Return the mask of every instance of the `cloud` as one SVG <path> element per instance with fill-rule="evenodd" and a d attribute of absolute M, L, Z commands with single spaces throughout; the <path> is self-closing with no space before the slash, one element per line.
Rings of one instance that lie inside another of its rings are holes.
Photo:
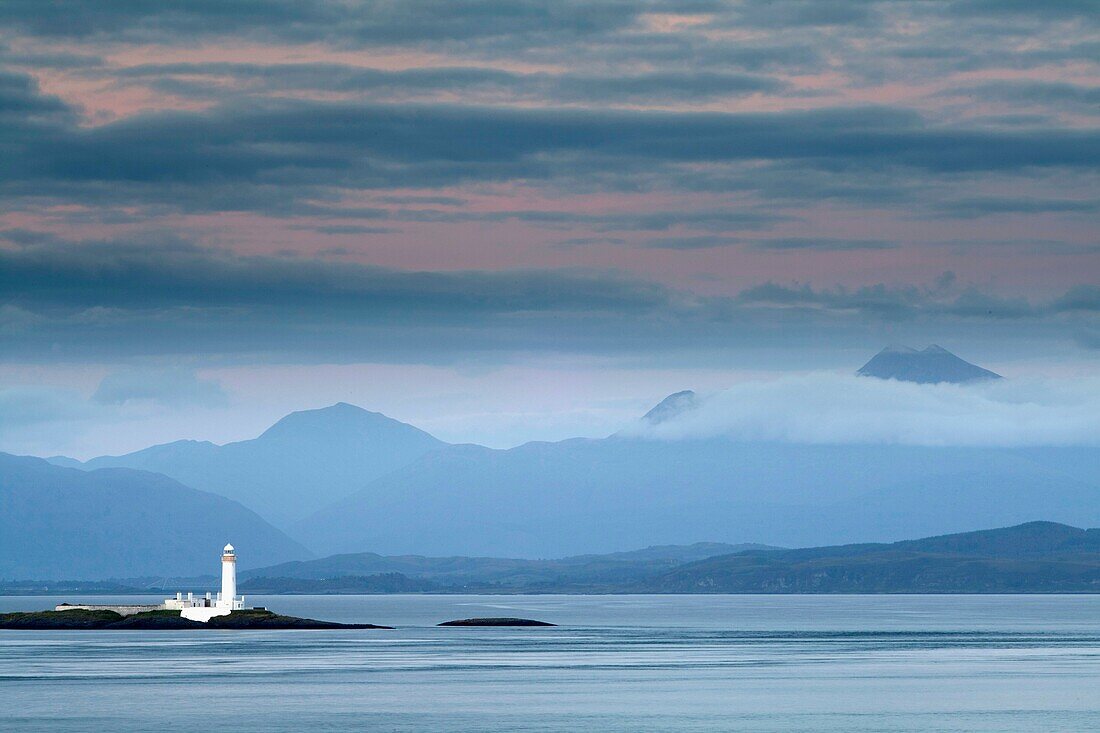
<path fill-rule="evenodd" d="M 827 289 L 766 283 L 732 296 L 701 296 L 612 272 L 578 269 L 419 272 L 372 267 L 354 262 L 286 256 L 247 256 L 203 248 L 183 240 L 155 239 L 129 242 L 46 242 L 0 252 L 0 346 L 11 360 L 62 360 L 195 356 L 206 359 L 254 362 L 375 360 L 438 363 L 481 356 L 499 360 L 512 353 L 555 352 L 600 355 L 642 354 L 647 359 L 690 359 L 702 353 L 729 353 L 745 347 L 832 339 L 835 345 L 866 343 L 868 333 L 903 325 L 915 335 L 954 333 L 958 338 L 1021 337 L 1070 340 L 1083 329 L 1093 328 L 1100 313 L 1100 289 L 1084 285 L 1045 301 L 998 297 L 944 279 L 930 286 L 875 286 Z"/>
<path fill-rule="evenodd" d="M 0 389 L 0 434 L 16 433 L 31 426 L 55 422 L 88 419 L 96 413 L 94 408 L 89 406 L 84 398 L 74 391 L 54 388 L 18 386 Z"/>
<path fill-rule="evenodd" d="M 745 240 L 740 238 L 714 235 L 703 235 L 703 236 L 669 237 L 647 239 L 640 243 L 642 247 L 653 249 L 684 250 L 711 249 L 712 248 L 732 246 L 743 244 Z"/>
<path fill-rule="evenodd" d="M 88 402 L 85 397 L 74 390 L 54 387 L 14 385 L 0 387 L 0 451 L 22 454 L 38 450 L 42 445 L 57 446 L 72 437 L 85 432 L 98 422 L 109 416 L 113 409 Z"/>
<path fill-rule="evenodd" d="M 1020 15 L 1031 16 L 1049 20 L 1069 18 L 1081 18 L 1095 20 L 1095 8 L 1089 0 L 1051 0 L 1041 3 L 1032 3 L 1027 0 L 956 0 L 948 4 L 948 12 L 958 16 L 971 17 L 990 17 Z"/>
<path fill-rule="evenodd" d="M 879 239 L 853 239 L 822 237 L 783 237 L 779 238 L 761 239 L 753 241 L 752 245 L 753 249 L 781 251 L 788 250 L 839 251 L 851 251 L 892 249 L 898 247 L 897 243 Z"/>
<path fill-rule="evenodd" d="M 66 122 L 75 123 L 75 114 L 72 109 L 57 97 L 41 93 L 35 80 L 27 74 L 10 72 L 0 69 L 0 119 L 12 124 L 27 125 L 40 125 L 47 130 L 50 123 Z"/>
<path fill-rule="evenodd" d="M 1100 285 L 1081 285 L 1072 288 L 1053 302 L 1052 309 L 1061 312 L 1100 312 Z"/>
<path fill-rule="evenodd" d="M 551 47 L 602 38 L 634 26 L 645 13 L 664 10 L 690 12 L 693 7 L 714 7 L 716 2 L 657 0 L 605 0 L 593 3 L 586 0 L 407 0 L 398 3 L 391 0 L 252 0 L 233 4 L 206 0 L 171 5 L 143 0 L 103 4 L 91 8 L 78 0 L 62 0 L 45 4 L 29 0 L 14 0 L 0 4 L 0 23 L 24 34 L 42 38 L 182 45 L 206 39 L 231 38 L 256 42 L 297 44 L 324 43 L 347 49 L 393 46 L 472 52 L 520 53 L 525 48 Z"/>
<path fill-rule="evenodd" d="M 402 221 L 460 223 L 465 222 L 496 222 L 517 221 L 548 228 L 585 226 L 597 231 L 664 231 L 677 227 L 706 230 L 721 230 L 731 227 L 754 229 L 763 228 L 778 222 L 790 220 L 790 216 L 761 211 L 745 210 L 711 209 L 592 213 L 545 210 L 515 210 L 480 212 L 427 209 L 406 209 L 393 212 L 393 218 Z"/>
<path fill-rule="evenodd" d="M 926 385 L 820 372 L 783 377 L 770 381 L 747 381 L 705 399 L 699 408 L 657 425 L 640 422 L 630 428 L 627 434 L 663 440 L 702 439 L 720 437 L 743 441 L 778 441 L 815 444 L 896 444 L 941 446 L 1100 445 L 1100 381 L 1018 381 L 1010 379 L 981 385 Z"/>
<path fill-rule="evenodd" d="M 845 26 L 852 25 L 865 26 L 873 24 L 878 18 L 878 3 L 847 0 L 774 0 L 770 2 L 748 2 L 736 5 L 732 14 L 735 25 L 762 28 L 784 28 L 804 26 Z"/>
<path fill-rule="evenodd" d="M 460 95 L 468 102 L 530 101 L 624 103 L 648 104 L 780 92 L 790 87 L 785 81 L 757 73 L 694 71 L 670 71 L 604 74 L 582 73 L 511 72 L 484 66 L 444 66 L 392 70 L 329 63 L 265 64 L 221 63 L 144 64 L 126 67 L 109 74 L 119 83 L 143 82 L 162 92 L 175 95 L 226 100 L 241 94 L 304 92 L 315 97 L 328 93 L 346 94 L 360 99 L 408 100 Z M 88 75 L 101 76 L 103 70 L 92 70 Z"/>
<path fill-rule="evenodd" d="M 241 306 L 287 309 L 314 306 L 318 311 L 346 309 L 392 315 L 419 310 L 444 314 L 455 309 L 469 313 L 538 310 L 599 310 L 603 308 L 646 308 L 668 303 L 670 296 L 665 288 L 610 274 L 580 271 L 519 271 L 415 272 L 352 264 L 334 264 L 296 257 L 242 256 L 203 248 L 182 240 L 153 241 L 56 243 L 0 252 L 0 282 L 10 304 L 77 308 L 146 309 L 173 307 L 231 308 Z"/>
<path fill-rule="evenodd" d="M 961 219 L 968 219 L 1001 214 L 1014 214 L 1021 215 L 1058 213 L 1091 214 L 1100 211 L 1100 200 L 1064 199 L 1053 200 L 1030 197 L 970 197 L 943 202 L 935 205 L 934 209 L 938 215 Z"/>
<path fill-rule="evenodd" d="M 129 366 L 107 375 L 92 398 L 76 390 L 58 386 L 24 385 L 0 386 L 0 451 L 22 454 L 49 455 L 57 452 L 86 456 L 98 454 L 89 446 L 111 445 L 129 450 L 146 447 L 157 439 L 150 439 L 150 430 L 161 439 L 175 439 L 188 435 L 180 426 L 189 423 L 192 428 L 203 426 L 208 430 L 210 421 L 232 422 L 233 417 L 227 416 L 227 400 L 219 385 L 210 381 L 196 378 L 193 372 L 177 367 L 143 367 Z"/>
<path fill-rule="evenodd" d="M 853 239 L 822 237 L 776 237 L 764 239 L 748 239 L 740 237 L 716 236 L 690 236 L 684 237 L 652 238 L 639 243 L 644 247 L 654 249 L 689 250 L 736 246 L 745 246 L 751 249 L 762 251 L 818 251 L 823 252 L 895 249 L 898 243 L 877 239 Z"/>
<path fill-rule="evenodd" d="M 179 367 L 161 368 L 131 368 L 111 373 L 102 380 L 92 398 L 94 402 L 112 405 L 123 405 L 129 402 L 152 402 L 168 407 L 200 406 L 205 407 L 222 407 L 228 404 L 227 395 L 217 382 L 199 378 L 193 370 Z"/>
<path fill-rule="evenodd" d="M 12 76 L 7 82 L 11 123 L 3 147 L 6 165 L 0 171 L 0 193 L 35 207 L 48 200 L 87 204 L 155 204 L 185 211 L 257 211 L 283 216 L 312 212 L 336 216 L 339 211 L 316 202 L 333 200 L 343 191 L 400 187 L 429 188 L 481 182 L 538 182 L 612 190 L 693 188 L 719 181 L 715 169 L 740 177 L 737 186 L 772 186 L 790 195 L 792 182 L 807 178 L 807 171 L 846 171 L 847 178 L 889 171 L 928 175 L 1013 173 L 1046 168 L 1093 170 L 1100 164 L 1100 135 L 1094 130 L 1048 127 L 1020 131 L 933 125 L 911 110 L 883 107 L 841 108 L 752 113 L 682 112 L 385 104 L 275 99 L 222 104 L 201 112 L 182 111 L 140 115 L 97 126 L 77 126 L 74 112 L 35 92 L 32 85 Z M 407 217 L 456 217 L 460 213 L 410 212 Z M 749 211 L 740 216 L 777 217 L 775 213 Z M 385 215 L 369 209 L 362 216 Z"/>
<path fill-rule="evenodd" d="M 915 318 L 935 315 L 1002 320 L 1036 319 L 1075 312 L 1100 313 L 1100 287 L 1088 285 L 1074 287 L 1058 298 L 1042 303 L 1033 303 L 1022 297 L 1008 298 L 989 295 L 970 286 L 957 293 L 950 287 L 954 281 L 952 273 L 945 273 L 945 277 L 935 287 L 927 288 L 914 286 L 892 287 L 880 284 L 851 289 L 840 287 L 829 289 L 815 289 L 808 285 L 790 286 L 768 283 L 747 289 L 738 297 L 742 303 L 837 311 L 854 311 L 891 319 Z"/>
<path fill-rule="evenodd" d="M 399 229 L 388 227 L 357 225 L 343 225 L 339 224 L 325 225 L 296 225 L 289 228 L 300 231 L 309 231 L 329 235 L 385 234 L 401 231 Z"/>
<path fill-rule="evenodd" d="M 1007 81 L 999 80 L 961 87 L 945 89 L 942 94 L 949 96 L 961 96 L 968 97 L 979 96 L 1006 100 L 1014 102 L 1023 102 L 1046 105 L 1051 104 L 1077 104 L 1094 106 L 1100 102 L 1100 86 L 1089 86 L 1064 82 L 1036 81 Z"/>

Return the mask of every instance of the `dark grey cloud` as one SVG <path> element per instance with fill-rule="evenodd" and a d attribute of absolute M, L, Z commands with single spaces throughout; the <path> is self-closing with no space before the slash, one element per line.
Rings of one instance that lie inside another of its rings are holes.
<path fill-rule="evenodd" d="M 1100 286 L 1078 286 L 1058 298 L 1042 303 L 1034 303 L 1023 297 L 1008 298 L 991 295 L 969 287 L 957 293 L 947 292 L 954 283 L 954 276 L 945 272 L 946 277 L 936 287 L 924 288 L 915 286 L 893 287 L 882 284 L 853 288 L 815 289 L 809 285 L 791 286 L 768 283 L 743 291 L 739 297 L 740 302 L 749 304 L 856 312 L 892 320 L 901 320 L 921 317 L 940 316 L 987 320 L 1006 320 L 1041 319 L 1073 313 L 1100 314 Z"/>
<path fill-rule="evenodd" d="M 943 95 L 952 96 L 961 95 L 969 97 L 989 98 L 1046 105 L 1052 104 L 1069 103 L 1088 106 L 1093 108 L 1100 103 L 1100 86 L 1089 86 L 1071 83 L 1028 80 L 1019 80 L 1011 81 L 1000 80 L 953 88 L 944 91 Z M 1100 56 L 1100 47 L 1091 49 Z"/>
<path fill-rule="evenodd" d="M 567 228 L 582 226 L 598 231 L 664 231 L 677 227 L 702 230 L 723 230 L 731 227 L 752 229 L 765 228 L 778 222 L 792 220 L 790 216 L 761 211 L 716 209 L 678 210 L 594 214 L 570 211 L 520 210 L 480 212 L 427 209 L 405 209 L 394 212 L 393 218 L 402 221 L 448 223 L 517 221 L 548 228 Z"/>
<path fill-rule="evenodd" d="M 467 199 L 459 197 L 449 196 L 417 195 L 383 195 L 375 197 L 375 200 L 382 203 L 405 205 L 428 205 L 451 206 L 461 206 L 467 204 Z"/>
<path fill-rule="evenodd" d="M 1100 311 L 1100 288 L 1085 285 L 1042 303 L 992 296 L 969 288 L 956 292 L 949 277 L 929 287 L 879 285 L 853 289 L 764 284 L 732 297 L 701 297 L 619 274 L 587 270 L 534 270 L 427 272 L 399 271 L 347 262 L 284 256 L 248 257 L 199 247 L 166 237 L 157 242 L 53 242 L 0 250 L 0 346 L 12 361 L 157 358 L 186 354 L 194 361 L 309 361 L 378 360 L 430 362 L 531 351 L 597 354 L 648 354 L 653 360 L 805 339 L 835 338 L 848 343 L 882 324 L 913 324 L 916 329 L 956 335 L 1000 333 L 1004 338 L 1037 329 L 1046 338 L 1070 339 L 1096 326 Z M 130 380 L 105 390 L 103 400 L 156 399 L 158 381 Z"/>
<path fill-rule="evenodd" d="M 597 237 L 576 237 L 564 239 L 556 242 L 555 246 L 562 249 L 568 249 L 576 247 L 581 247 L 603 245 L 622 245 L 628 243 L 627 239 L 620 237 L 599 236 Z"/>
<path fill-rule="evenodd" d="M 712 6 L 716 3 L 691 2 L 677 3 L 654 0 L 603 0 L 597 3 L 578 0 L 426 0 L 361 0 L 352 3 L 335 0 L 254 0 L 226 3 L 215 0 L 198 0 L 167 4 L 154 0 L 119 0 L 91 5 L 79 0 L 58 0 L 46 4 L 30 0 L 10 0 L 0 5 L 0 23 L 41 37 L 122 38 L 129 40 L 185 43 L 196 38 L 228 36 L 295 42 L 323 41 L 347 45 L 417 43 L 472 40 L 521 35 L 539 39 L 584 36 L 605 33 L 634 24 L 640 14 L 653 10 Z"/>
<path fill-rule="evenodd" d="M 646 13 L 707 13 L 717 15 L 714 25 L 763 29 L 878 25 L 887 12 L 900 12 L 997 23 L 1009 17 L 1051 21 L 1095 18 L 1095 6 L 1088 0 L 1051 0 L 1039 3 L 1022 0 L 958 0 L 943 3 L 901 2 L 894 0 L 590 0 L 362 0 L 251 0 L 226 4 L 217 0 L 192 0 L 186 3 L 165 3 L 154 0 L 123 0 L 92 4 L 76 0 L 8 0 L 0 6 L 0 23 L 26 34 L 57 38 L 101 38 L 183 43 L 199 38 L 229 36 L 290 42 L 324 42 L 346 46 L 474 42 L 520 38 L 529 46 L 575 39 L 602 39 L 640 28 L 640 20 Z"/>
<path fill-rule="evenodd" d="M 735 27 L 778 28 L 813 26 L 865 26 L 875 24 L 879 18 L 878 7 L 880 3 L 864 0 L 773 0 L 769 2 L 746 2 L 731 4 L 729 23 Z"/>
<path fill-rule="evenodd" d="M 12 50 L 6 45 L 0 42 L 0 64 L 28 69 L 72 70 L 94 68 L 102 68 L 105 62 L 101 56 L 92 53 L 54 52 L 39 49 L 23 51 Z"/>
<path fill-rule="evenodd" d="M 687 250 L 735 246 L 744 246 L 755 250 L 774 251 L 818 251 L 825 252 L 893 249 L 899 245 L 895 242 L 876 239 L 855 239 L 820 237 L 777 237 L 762 239 L 749 239 L 741 237 L 711 236 L 650 238 L 640 244 L 645 247 L 656 249 Z"/>
<path fill-rule="evenodd" d="M 1082 285 L 1073 288 L 1053 302 L 1052 307 L 1059 312 L 1089 312 L 1093 313 L 1100 312 L 1100 285 Z"/>
<path fill-rule="evenodd" d="M 947 4 L 947 12 L 955 16 L 995 18 L 1016 15 L 1028 16 L 1046 20 L 1069 19 L 1078 18 L 1096 20 L 1095 3 L 1090 0 L 1048 0 L 1038 3 L 1021 0 L 955 0 Z"/>
<path fill-rule="evenodd" d="M 935 207 L 935 213 L 940 216 L 962 219 L 977 218 L 990 215 L 1009 214 L 1038 214 L 1055 213 L 1059 214 L 1072 213 L 1090 214 L 1100 211 L 1100 200 L 1062 199 L 1054 200 L 1029 197 L 969 197 L 939 203 Z"/>
<path fill-rule="evenodd" d="M 920 73 L 931 77 L 956 72 L 969 72 L 991 69 L 1025 70 L 1074 63 L 1092 63 L 1100 54 L 1100 43 L 1089 41 L 1068 42 L 1064 36 L 1048 44 L 1032 43 L 1025 47 L 1010 46 L 994 31 L 991 38 L 983 38 L 983 32 L 991 29 L 987 23 L 979 27 L 963 22 L 949 35 L 941 33 L 926 37 L 902 40 L 891 47 L 883 50 L 883 55 L 879 60 L 880 70 L 883 63 L 902 65 L 912 73 Z M 991 95 L 1000 96 L 1006 87 L 1029 82 L 997 81 L 980 84 L 971 84 L 957 89 L 965 94 L 969 88 L 980 94 L 984 88 Z M 866 74 L 871 77 L 875 72 L 869 69 Z M 1028 32 L 1037 31 L 1029 26 Z"/>
<path fill-rule="evenodd" d="M 231 98 L 242 93 L 263 94 L 292 90 L 316 93 L 335 92 L 370 98 L 407 99 L 444 94 L 459 94 L 470 100 L 514 102 L 528 100 L 565 102 L 656 103 L 775 92 L 788 88 L 786 83 L 765 75 L 704 70 L 606 74 L 554 73 L 514 73 L 488 67 L 440 67 L 387 70 L 335 64 L 315 63 L 299 64 L 177 63 L 137 65 L 111 72 L 111 79 L 144 81 L 160 91 L 178 95 L 221 98 Z M 104 71 L 95 69 L 89 75 L 100 76 Z"/>
<path fill-rule="evenodd" d="M 818 237 L 782 237 L 778 238 L 760 239 L 752 242 L 753 249 L 780 251 L 793 250 L 840 251 L 879 250 L 896 248 L 899 244 L 892 241 L 877 239 L 861 239 Z"/>
<path fill-rule="evenodd" d="M 56 97 L 44 95 L 39 91 L 37 83 L 27 74 L 6 71 L 0 68 L 0 118 L 11 124 L 23 127 L 36 124 L 45 126 L 50 123 L 75 122 L 75 113 L 69 107 Z"/>
<path fill-rule="evenodd" d="M 712 235 L 701 235 L 703 236 L 671 237 L 651 238 L 640 243 L 643 247 L 653 249 L 686 250 L 706 249 L 744 244 L 745 240 L 740 238 Z"/>
<path fill-rule="evenodd" d="M 867 173 L 910 170 L 927 176 L 963 173 L 1007 173 L 1054 167 L 1092 170 L 1100 160 L 1100 131 L 1048 128 L 1005 130 L 931 126 L 913 111 L 875 107 L 741 114 L 332 103 L 275 101 L 221 106 L 209 111 L 141 115 L 90 128 L 76 125 L 70 112 L 50 98 L 35 94 L 29 81 L 5 76 L 5 114 L 12 122 L 2 143 L 6 164 L 0 171 L 0 191 L 13 198 L 54 199 L 86 203 L 155 203 L 187 210 L 256 210 L 287 213 L 325 212 L 323 202 L 340 189 L 444 186 L 477 181 L 584 181 L 595 188 L 676 187 L 685 166 L 754 164 L 754 179 L 768 179 L 760 163 L 785 167 L 796 179 L 807 170 Z"/>
<path fill-rule="evenodd" d="M 295 225 L 289 228 L 296 230 L 316 232 L 321 234 L 336 235 L 375 234 L 384 234 L 397 232 L 401 230 L 390 227 L 384 227 L 348 224 L 344 225 L 338 224 L 332 224 L 328 225 Z"/>
<path fill-rule="evenodd" d="M 278 309 L 316 306 L 319 312 L 344 310 L 384 314 L 388 317 L 419 310 L 443 315 L 450 311 L 485 312 L 540 310 L 598 310 L 602 308 L 646 308 L 669 302 L 664 288 L 600 273 L 525 271 L 503 273 L 481 272 L 407 272 L 360 265 L 334 264 L 289 257 L 242 257 L 163 236 L 152 241 L 70 243 L 58 240 L 0 252 L 0 283 L 6 304 L 28 309 L 159 309 L 179 307 L 230 308 L 241 306 Z"/>

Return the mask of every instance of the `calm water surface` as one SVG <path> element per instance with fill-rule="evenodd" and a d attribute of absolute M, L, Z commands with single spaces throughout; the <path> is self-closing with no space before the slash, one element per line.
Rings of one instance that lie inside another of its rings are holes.
<path fill-rule="evenodd" d="M 0 631 L 0 731 L 147 731 L 215 726 L 232 731 L 881 731 L 1100 731 L 1100 596 L 252 596 L 248 602 L 294 616 L 395 625 L 394 631 L 50 632 Z M 496 615 L 531 617 L 560 624 L 558 628 L 435 628 L 435 623 L 456 618 Z M 0 597 L 1 611 L 41 609 L 72 598 Z M 84 602 L 112 602 L 122 598 L 82 597 Z"/>

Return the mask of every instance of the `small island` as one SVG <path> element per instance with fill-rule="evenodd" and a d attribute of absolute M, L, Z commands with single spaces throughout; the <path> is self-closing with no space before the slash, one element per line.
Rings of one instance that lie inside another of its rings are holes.
<path fill-rule="evenodd" d="M 493 627 L 552 627 L 557 625 L 550 623 L 536 620 L 517 618 L 505 618 L 474 618 L 455 620 L 444 622 L 437 625 L 440 626 Z"/>
<path fill-rule="evenodd" d="M 263 609 L 250 609 L 240 610 L 202 622 L 182 617 L 178 611 L 155 610 L 126 615 L 111 610 L 74 608 L 65 610 L 0 614 L 0 629 L 43 630 L 166 630 L 189 629 L 271 630 L 376 629 L 391 629 L 391 627 L 368 624 L 346 624 L 280 615 Z"/>
<path fill-rule="evenodd" d="M 128 604 L 58 604 L 53 611 L 21 612 L 0 614 L 0 629 L 45 630 L 174 630 L 178 629 L 287 630 L 334 629 L 392 629 L 392 627 L 369 624 L 346 624 L 280 615 L 261 607 L 245 608 L 244 598 L 236 596 L 236 552 L 232 544 L 226 544 L 222 553 L 222 591 L 214 598 L 210 592 L 197 599 L 193 593 L 179 593 L 158 605 Z"/>

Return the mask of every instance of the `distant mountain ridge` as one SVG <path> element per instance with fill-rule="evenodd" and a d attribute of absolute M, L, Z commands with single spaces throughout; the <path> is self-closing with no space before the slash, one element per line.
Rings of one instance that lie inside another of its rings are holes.
<path fill-rule="evenodd" d="M 680 564 L 710 557 L 751 550 L 764 551 L 780 549 L 759 544 L 747 543 L 736 545 L 706 542 L 679 546 L 653 546 L 641 550 L 540 560 L 482 557 L 466 557 L 384 556 L 373 553 L 345 554 L 254 569 L 241 574 L 242 580 L 265 577 L 317 580 L 354 576 L 359 577 L 397 573 L 409 578 L 457 584 L 472 583 L 494 583 L 512 586 L 561 582 L 592 582 L 596 579 L 620 579 L 643 577 Z"/>
<path fill-rule="evenodd" d="M 243 568 L 275 560 L 307 559 L 311 556 L 307 550 L 236 501 L 190 488 L 162 475 L 130 469 L 79 470 L 52 465 L 41 459 L 0 453 L 0 578 L 12 579 L 49 578 L 116 578 L 146 575 L 194 575 L 217 572 L 220 548 L 230 539 L 244 548 L 241 558 Z"/>
<path fill-rule="evenodd" d="M 933 344 L 920 351 L 906 346 L 891 346 L 882 350 L 855 373 L 864 376 L 927 384 L 950 383 L 958 384 L 1001 379 L 1000 375 L 965 361 L 940 346 Z"/>
<path fill-rule="evenodd" d="M 646 583 L 645 588 L 655 592 L 771 593 L 935 593 L 1100 592 L 1100 529 L 1082 529 L 1051 522 L 1030 522 L 1018 526 L 882 544 L 867 544 L 799 549 L 765 553 L 751 552 L 710 558 L 680 566 Z"/>
<path fill-rule="evenodd" d="M 350 556 L 257 569 L 243 583 L 253 592 L 304 593 L 472 592 L 507 593 L 1035 593 L 1053 592 L 1100 593 L 1100 529 L 1086 530 L 1052 522 L 1034 521 L 1011 527 L 937 536 L 888 544 L 870 543 L 785 550 L 774 548 L 752 548 L 692 561 L 675 556 L 657 562 L 643 551 L 610 555 L 547 561 L 518 561 L 495 558 L 389 558 L 400 562 L 417 561 L 399 570 L 367 575 L 351 575 Z"/>
<path fill-rule="evenodd" d="M 415 427 L 343 402 L 326 408 L 290 413 L 254 439 L 219 445 L 210 442 L 188 440 L 159 445 L 125 455 L 97 457 L 78 465 L 85 469 L 124 467 L 158 472 L 195 488 L 213 492 L 244 503 L 281 529 L 323 507 L 341 499 L 370 482 L 446 444 Z M 72 466 L 71 458 L 60 462 Z"/>

